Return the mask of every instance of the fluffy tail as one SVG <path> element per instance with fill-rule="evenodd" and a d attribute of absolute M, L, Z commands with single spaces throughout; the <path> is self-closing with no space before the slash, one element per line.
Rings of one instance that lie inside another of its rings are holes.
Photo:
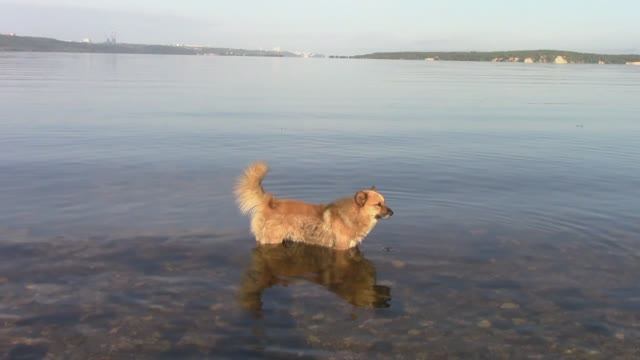
<path fill-rule="evenodd" d="M 245 169 L 243 174 L 238 178 L 235 186 L 234 191 L 240 211 L 244 214 L 253 214 L 259 206 L 267 202 L 269 198 L 269 196 L 264 190 L 261 184 L 269 169 L 267 164 L 263 162 L 255 162 Z"/>

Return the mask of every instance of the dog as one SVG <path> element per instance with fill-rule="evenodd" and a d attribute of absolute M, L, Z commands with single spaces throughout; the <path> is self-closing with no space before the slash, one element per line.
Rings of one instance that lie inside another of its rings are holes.
<path fill-rule="evenodd" d="M 309 204 L 302 201 L 277 198 L 263 189 L 262 182 L 269 169 L 265 162 L 257 162 L 250 165 L 237 180 L 234 191 L 238 205 L 242 213 L 249 214 L 251 221 L 251 230 L 259 244 L 275 244 L 287 241 L 302 242 L 342 250 L 357 247 L 376 225 L 379 219 L 386 219 L 392 216 L 393 212 L 385 203 L 385 199 L 374 187 L 358 191 L 351 197 L 346 197 L 327 204 Z"/>

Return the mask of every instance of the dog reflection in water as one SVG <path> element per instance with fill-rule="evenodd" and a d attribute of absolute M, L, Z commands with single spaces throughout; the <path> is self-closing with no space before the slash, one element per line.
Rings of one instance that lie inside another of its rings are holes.
<path fill-rule="evenodd" d="M 390 298 L 390 287 L 376 284 L 376 274 L 374 265 L 362 255 L 357 248 L 341 251 L 323 247 L 301 243 L 286 242 L 278 245 L 259 245 L 253 250 L 251 264 L 244 277 L 240 291 L 240 299 L 242 306 L 246 309 L 260 316 L 262 308 L 262 297 L 264 290 L 277 285 L 287 286 L 291 282 L 300 279 L 321 285 L 351 304 L 359 307 L 380 308 L 389 307 Z"/>

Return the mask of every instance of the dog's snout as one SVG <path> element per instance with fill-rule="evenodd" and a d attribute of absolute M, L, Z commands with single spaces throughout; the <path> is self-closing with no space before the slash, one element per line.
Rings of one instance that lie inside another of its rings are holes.
<path fill-rule="evenodd" d="M 388 208 L 388 215 L 391 216 L 394 214 L 393 210 L 390 208 Z"/>

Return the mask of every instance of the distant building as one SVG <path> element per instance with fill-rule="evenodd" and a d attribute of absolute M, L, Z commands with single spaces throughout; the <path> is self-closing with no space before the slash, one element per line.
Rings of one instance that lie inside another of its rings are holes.
<path fill-rule="evenodd" d="M 81 42 L 86 43 L 92 43 L 92 40 L 89 38 L 83 38 Z"/>
<path fill-rule="evenodd" d="M 106 44 L 113 45 L 117 44 L 116 34 L 112 34 L 111 36 L 107 37 L 106 41 L 105 42 Z"/>
<path fill-rule="evenodd" d="M 631 65 L 640 66 L 640 61 L 635 61 L 631 62 L 626 62 L 627 65 Z"/>
<path fill-rule="evenodd" d="M 534 63 L 534 60 L 530 57 L 528 57 L 524 59 L 524 63 L 529 64 Z"/>
<path fill-rule="evenodd" d="M 429 57 L 425 58 L 425 61 L 436 61 L 436 59 L 432 57 Z"/>
<path fill-rule="evenodd" d="M 311 58 L 316 57 L 316 54 L 312 52 L 302 51 L 293 51 L 293 54 L 297 55 L 298 57 L 307 58 Z"/>
<path fill-rule="evenodd" d="M 606 64 L 606 62 L 602 60 L 600 60 L 599 59 L 598 64 L 603 65 L 601 64 Z"/>
<path fill-rule="evenodd" d="M 557 64 L 568 64 L 568 62 L 565 57 L 559 55 L 554 59 L 554 63 Z"/>

